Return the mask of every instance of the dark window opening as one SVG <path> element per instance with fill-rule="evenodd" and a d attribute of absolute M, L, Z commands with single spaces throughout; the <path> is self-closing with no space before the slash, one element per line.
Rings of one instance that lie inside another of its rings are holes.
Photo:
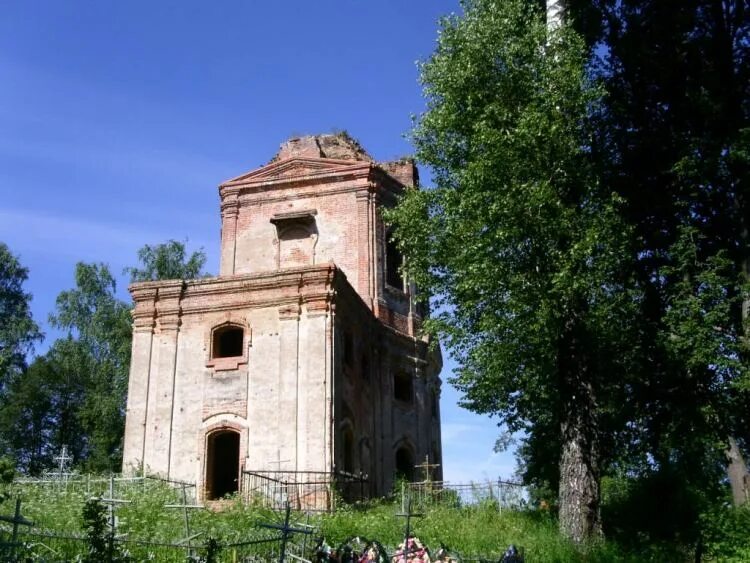
<path fill-rule="evenodd" d="M 413 399 L 413 385 L 411 376 L 405 372 L 396 372 L 394 375 L 394 398 L 399 401 L 411 403 Z"/>
<path fill-rule="evenodd" d="M 215 330 L 213 337 L 213 358 L 238 357 L 243 355 L 244 330 L 240 327 L 232 326 L 228 326 Z"/>
<path fill-rule="evenodd" d="M 220 431 L 208 436 L 206 474 L 206 500 L 215 500 L 234 493 L 238 492 L 240 445 L 240 434 L 233 431 Z"/>
<path fill-rule="evenodd" d="M 351 431 L 347 430 L 344 434 L 343 447 L 343 468 L 345 472 L 354 473 L 355 469 L 354 464 L 354 439 Z"/>
<path fill-rule="evenodd" d="M 413 481 L 414 475 L 414 459 L 410 450 L 405 447 L 400 447 L 396 453 L 396 474 L 397 478 L 405 479 L 408 481 Z"/>
<path fill-rule="evenodd" d="M 386 282 L 388 285 L 403 291 L 404 289 L 404 280 L 400 270 L 403 263 L 403 257 L 394 239 L 389 235 L 386 242 Z"/>
<path fill-rule="evenodd" d="M 431 394 L 431 412 L 433 420 L 438 418 L 438 407 L 439 405 L 437 393 L 433 391 Z"/>

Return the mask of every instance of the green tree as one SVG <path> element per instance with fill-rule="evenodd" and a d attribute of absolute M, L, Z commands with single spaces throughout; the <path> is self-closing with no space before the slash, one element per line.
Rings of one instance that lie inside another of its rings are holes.
<path fill-rule="evenodd" d="M 13 255 L 7 245 L 0 241 L 0 393 L 3 393 L 8 383 L 25 368 L 27 355 L 32 349 L 33 343 L 42 337 L 32 317 L 29 304 L 32 296 L 24 291 L 23 286 L 28 277 L 28 270 L 21 265 L 17 257 Z"/>
<path fill-rule="evenodd" d="M 67 445 L 75 460 L 83 460 L 88 454 L 88 444 L 86 430 L 82 424 L 81 414 L 88 383 L 87 372 L 80 366 L 88 364 L 88 355 L 81 343 L 69 338 L 57 340 L 46 354 L 35 359 L 21 377 L 16 378 L 8 388 L 7 399 L 0 408 L 0 427 L 8 429 L 7 447 L 17 461 L 19 469 L 27 474 L 36 475 L 54 465 L 53 458 L 63 444 Z"/>
<path fill-rule="evenodd" d="M 154 245 L 144 245 L 138 252 L 139 267 L 130 267 L 125 270 L 130 276 L 131 282 L 160 280 L 167 279 L 192 279 L 205 276 L 203 270 L 206 260 L 206 255 L 202 249 L 198 250 L 187 256 L 186 243 L 170 240 L 165 243 Z"/>
<path fill-rule="evenodd" d="M 400 245 L 407 255 L 407 266 L 417 285 L 436 298 L 438 313 L 428 326 L 445 337 L 460 366 L 455 383 L 465 394 L 464 405 L 474 411 L 496 415 L 513 431 L 553 430 L 558 445 L 560 524 L 563 533 L 578 542 L 599 533 L 600 469 L 619 429 L 614 405 L 622 404 L 630 357 L 628 329 L 636 297 L 629 288 L 629 229 L 619 219 L 619 200 L 600 181 L 591 163 L 589 117 L 601 94 L 586 76 L 587 52 L 582 40 L 566 25 L 549 32 L 540 5 L 519 0 L 478 0 L 463 2 L 464 16 L 443 19 L 437 50 L 421 68 L 428 110 L 419 117 L 413 136 L 419 160 L 433 168 L 436 188 L 426 191 L 409 190 L 392 217 Z"/>
<path fill-rule="evenodd" d="M 647 478 L 660 471 L 679 476 L 704 493 L 714 487 L 726 462 L 722 446 L 735 458 L 735 501 L 745 499 L 740 486 L 745 471 L 739 451 L 748 444 L 750 422 L 748 390 L 748 281 L 750 277 L 750 239 L 748 234 L 750 167 L 750 10 L 744 0 L 703 0 L 675 3 L 652 0 L 571 0 L 575 23 L 593 45 L 603 45 L 591 65 L 608 92 L 599 109 L 593 146 L 602 179 L 622 196 L 624 218 L 633 228 L 637 250 L 634 271 L 643 295 L 639 315 L 639 336 L 643 376 L 635 387 L 630 405 L 641 415 L 632 422 L 640 436 L 628 465 Z"/>
<path fill-rule="evenodd" d="M 53 346 L 55 359 L 67 380 L 80 387 L 81 397 L 76 417 L 83 431 L 77 446 L 86 466 L 94 470 L 113 470 L 121 465 L 122 443 L 131 341 L 130 308 L 116 297 L 116 283 L 106 265 L 78 263 L 75 272 L 76 288 L 59 293 L 56 302 L 57 312 L 49 317 L 51 325 L 67 332 L 67 337 L 59 340 Z"/>

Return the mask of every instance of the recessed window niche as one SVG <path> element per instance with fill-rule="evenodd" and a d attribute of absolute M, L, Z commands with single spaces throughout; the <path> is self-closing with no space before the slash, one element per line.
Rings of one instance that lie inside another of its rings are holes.
<path fill-rule="evenodd" d="M 210 335 L 209 351 L 210 350 L 207 366 L 218 370 L 235 370 L 242 364 L 247 363 L 247 348 L 249 340 L 246 336 L 246 328 L 239 324 L 228 322 L 212 329 Z"/>

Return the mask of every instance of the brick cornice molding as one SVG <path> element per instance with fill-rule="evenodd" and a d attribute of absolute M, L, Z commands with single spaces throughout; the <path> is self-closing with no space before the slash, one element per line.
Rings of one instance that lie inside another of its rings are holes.
<path fill-rule="evenodd" d="M 237 216 L 239 213 L 239 201 L 236 195 L 230 199 L 229 198 L 223 199 L 220 206 L 222 218 L 223 217 Z"/>
<path fill-rule="evenodd" d="M 156 308 L 155 303 L 158 293 L 156 288 L 144 287 L 131 288 L 131 294 L 135 305 L 131 311 L 131 317 L 133 321 L 133 328 L 134 332 L 152 332 L 155 326 L 156 318 Z"/>
<path fill-rule="evenodd" d="M 332 303 L 335 294 L 332 292 L 328 292 L 323 294 L 307 295 L 303 297 L 303 302 L 308 317 L 321 316 L 327 314 L 331 308 Z"/>
<path fill-rule="evenodd" d="M 290 320 L 299 320 L 301 311 L 299 303 L 300 302 L 284 305 L 278 308 L 279 319 L 283 321 Z"/>

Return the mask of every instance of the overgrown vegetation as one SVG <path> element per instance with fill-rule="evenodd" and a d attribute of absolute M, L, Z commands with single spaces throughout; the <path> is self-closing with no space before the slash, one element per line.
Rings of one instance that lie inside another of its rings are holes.
<path fill-rule="evenodd" d="M 25 555 L 50 560 L 70 560 L 80 555 L 86 561 L 106 561 L 111 549 L 115 561 L 185 561 L 185 548 L 173 546 L 185 538 L 185 521 L 182 509 L 165 507 L 182 503 L 181 491 L 157 481 L 147 481 L 116 490 L 115 497 L 129 501 L 116 507 L 118 541 L 111 544 L 105 504 L 92 499 L 92 495 L 105 493 L 106 485 L 89 493 L 83 488 L 46 485 L 15 485 L 11 491 L 23 499 L 22 514 L 36 523 L 28 535 L 24 529 Z M 485 558 L 496 561 L 511 543 L 523 548 L 528 561 L 540 562 L 681 561 L 691 560 L 692 555 L 675 543 L 652 541 L 647 545 L 603 540 L 577 547 L 559 534 L 555 515 L 539 510 L 501 511 L 493 500 L 486 500 L 476 504 L 430 504 L 419 508 L 420 517 L 412 519 L 412 530 L 433 553 L 441 547 L 466 558 Z M 246 542 L 278 537 L 275 531 L 262 528 L 259 524 L 279 522 L 284 516 L 267 509 L 231 498 L 217 511 L 191 509 L 189 519 L 191 532 L 200 534 L 192 541 L 196 554 L 205 557 L 211 552 L 218 562 L 253 555 L 271 557 L 279 542 L 240 545 Z M 293 514 L 292 521 L 297 524 L 307 524 L 317 527 L 316 537 L 306 540 L 308 548 L 322 538 L 335 549 L 354 537 L 379 541 L 391 553 L 403 539 L 404 525 L 399 501 L 384 500 L 364 505 L 344 505 L 334 514 L 311 515 Z M 746 562 L 750 549 L 746 531 L 750 521 L 750 509 L 726 509 L 702 515 L 704 540 L 703 552 L 709 560 Z M 0 506 L 0 514 L 11 514 L 15 500 L 8 497 Z M 632 509 L 632 516 L 649 517 L 645 510 Z M 303 540 L 298 536 L 295 540 L 298 546 Z"/>

